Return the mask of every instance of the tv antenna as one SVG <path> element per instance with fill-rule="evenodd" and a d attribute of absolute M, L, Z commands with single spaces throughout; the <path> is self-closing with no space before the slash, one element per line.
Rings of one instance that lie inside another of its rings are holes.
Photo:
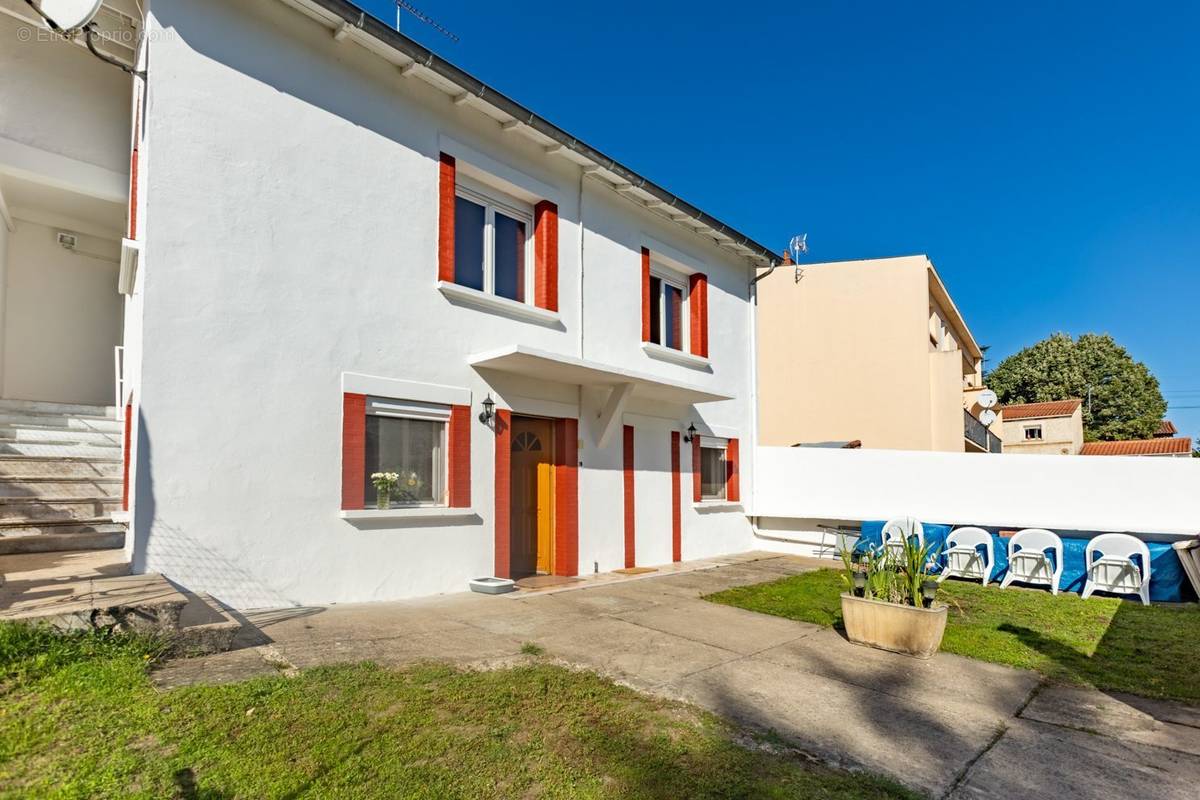
<path fill-rule="evenodd" d="M 799 283 L 803 276 L 803 271 L 799 264 L 801 256 L 806 255 L 808 251 L 807 240 L 807 233 L 795 236 L 789 241 L 788 252 L 795 266 L 794 275 L 794 282 Z"/>
<path fill-rule="evenodd" d="M 401 26 L 401 10 L 406 11 L 420 21 L 428 25 L 455 43 L 459 42 L 459 37 L 455 34 L 447 29 L 405 0 L 395 0 L 396 10 L 396 30 L 400 32 Z"/>

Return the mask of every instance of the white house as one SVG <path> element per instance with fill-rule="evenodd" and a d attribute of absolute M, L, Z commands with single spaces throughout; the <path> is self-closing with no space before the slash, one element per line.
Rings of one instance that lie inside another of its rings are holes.
<path fill-rule="evenodd" d="M 29 41 L 30 109 L 64 107 L 84 148 L 111 197 L 130 163 L 128 214 L 103 228 L 110 267 L 95 284 L 73 286 L 124 326 L 115 336 L 102 324 L 67 338 L 34 369 L 8 362 L 5 397 L 94 404 L 116 395 L 125 409 L 127 553 L 136 571 L 151 571 L 240 607 L 377 600 L 462 590 L 478 576 L 575 575 L 742 551 L 754 545 L 742 500 L 754 486 L 752 459 L 740 457 L 753 443 L 752 281 L 758 268 L 776 263 L 770 251 L 473 78 L 344 0 L 144 0 L 120 20 L 136 32 L 128 74 L 67 41 Z M 26 147 L 62 154 L 63 125 L 40 131 L 2 131 L 6 148 L 26 134 Z M 389 507 L 380 509 L 370 475 L 381 470 L 401 475 Z M 93 232 L 69 219 L 72 199 L 59 192 L 60 213 L 44 231 Z M 95 367 L 95 385 L 60 384 L 68 363 Z M 112 346 L 124 346 L 124 368 L 113 387 Z M 10 275 L 26 256 L 10 245 Z"/>

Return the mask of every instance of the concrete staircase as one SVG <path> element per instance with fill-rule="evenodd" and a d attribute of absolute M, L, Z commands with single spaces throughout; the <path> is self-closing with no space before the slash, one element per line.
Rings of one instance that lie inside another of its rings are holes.
<path fill-rule="evenodd" d="M 108 407 L 2 400 L 0 404 L 0 620 L 22 620 L 47 624 L 66 630 L 99 626 L 169 635 L 177 652 L 195 654 L 228 650 L 242 625 L 212 597 L 190 593 L 157 574 L 132 575 L 123 554 L 127 526 L 121 518 L 123 424 Z"/>

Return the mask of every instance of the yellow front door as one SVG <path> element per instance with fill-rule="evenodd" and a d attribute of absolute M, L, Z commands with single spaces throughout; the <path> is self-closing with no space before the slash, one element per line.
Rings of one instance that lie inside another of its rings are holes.
<path fill-rule="evenodd" d="M 512 421 L 511 446 L 511 496 L 510 513 L 511 535 L 510 563 L 513 577 L 521 577 L 537 573 L 549 574 L 553 567 L 553 424 L 548 420 L 515 416 Z"/>

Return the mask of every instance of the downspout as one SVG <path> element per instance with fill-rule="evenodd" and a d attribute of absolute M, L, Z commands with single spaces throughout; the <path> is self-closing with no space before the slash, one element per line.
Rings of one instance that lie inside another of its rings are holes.
<path fill-rule="evenodd" d="M 585 231 L 583 209 L 585 172 L 581 167 L 580 171 L 577 212 L 579 235 L 579 287 L 578 291 L 579 305 L 579 352 L 578 356 L 582 361 L 585 357 L 585 325 L 584 287 L 585 269 Z"/>
<path fill-rule="evenodd" d="M 772 274 L 782 262 L 773 260 L 767 271 L 757 275 L 749 282 L 748 289 L 749 321 L 749 342 L 751 425 L 750 440 L 753 481 L 750 499 L 750 512 L 749 520 L 753 531 L 757 536 L 758 524 L 758 517 L 754 514 L 756 503 L 758 468 L 757 456 L 758 452 L 759 404 L 758 399 L 757 326 L 757 283 Z M 790 263 L 790 258 L 785 254 L 783 263 Z"/>

